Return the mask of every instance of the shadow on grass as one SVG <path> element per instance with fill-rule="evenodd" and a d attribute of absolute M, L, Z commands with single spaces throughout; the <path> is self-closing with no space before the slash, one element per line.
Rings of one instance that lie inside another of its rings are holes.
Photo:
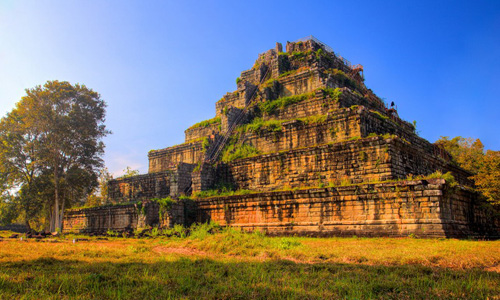
<path fill-rule="evenodd" d="M 341 298 L 354 299 L 482 299 L 498 297 L 500 293 L 500 274 L 476 270 L 460 271 L 445 269 L 435 269 L 419 266 L 372 266 L 349 264 L 298 264 L 284 260 L 257 262 L 224 262 L 207 259 L 195 259 L 181 258 L 175 261 L 160 261 L 153 263 L 134 262 L 114 263 L 109 262 L 89 263 L 72 260 L 61 260 L 48 257 L 42 259 L 0 264 L 0 299 L 22 298 L 27 299 L 56 298 L 136 299 L 192 298 L 197 299 L 274 299 L 278 298 L 309 299 Z"/>

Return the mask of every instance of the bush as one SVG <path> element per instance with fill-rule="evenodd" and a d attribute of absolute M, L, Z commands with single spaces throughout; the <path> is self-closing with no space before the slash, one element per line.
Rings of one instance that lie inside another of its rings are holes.
<path fill-rule="evenodd" d="M 450 184 L 449 185 L 449 186 L 454 187 L 458 185 L 458 184 L 451 172 L 444 173 L 444 174 L 440 171 L 439 170 L 427 176 L 424 176 L 424 178 L 431 179 L 436 178 L 445 179 L 446 183 Z"/>
<path fill-rule="evenodd" d="M 329 97 L 330 95 L 331 99 L 331 100 L 337 102 L 342 94 L 342 90 L 339 88 L 331 89 L 333 88 L 324 88 L 320 90 L 324 91 Z"/>

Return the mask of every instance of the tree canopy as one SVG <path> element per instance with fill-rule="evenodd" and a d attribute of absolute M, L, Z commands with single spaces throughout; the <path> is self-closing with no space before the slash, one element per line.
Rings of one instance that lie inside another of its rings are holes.
<path fill-rule="evenodd" d="M 26 94 L 11 112 L 0 120 L 0 187 L 16 191 L 17 200 L 25 214 L 27 223 L 43 216 L 50 221 L 50 230 L 61 228 L 64 209 L 76 201 L 89 194 L 97 184 L 98 170 L 104 165 L 101 157 L 104 152 L 103 137 L 110 133 L 104 125 L 106 104 L 97 93 L 83 85 L 57 81 L 48 81 L 44 85 L 25 90 Z"/>
<path fill-rule="evenodd" d="M 500 151 L 489 150 L 485 153 L 483 144 L 479 139 L 465 138 L 459 136 L 451 139 L 448 137 L 442 137 L 435 143 L 443 146 L 452 156 L 456 164 L 473 174 L 470 178 L 474 180 L 477 190 L 483 194 L 489 202 L 496 205 L 500 205 Z"/>

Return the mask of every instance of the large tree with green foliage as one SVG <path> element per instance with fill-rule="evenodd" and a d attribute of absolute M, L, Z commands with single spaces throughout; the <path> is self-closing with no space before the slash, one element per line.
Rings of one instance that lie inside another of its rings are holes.
<path fill-rule="evenodd" d="M 91 192 L 97 181 L 97 171 L 102 165 L 101 156 L 104 150 L 103 137 L 109 133 L 104 126 L 106 103 L 100 99 L 100 95 L 83 85 L 72 85 L 67 82 L 49 81 L 42 86 L 26 90 L 26 95 L 16 104 L 16 108 L 0 121 L 0 162 L 6 174 L 2 179 L 10 189 L 17 188 L 21 196 L 27 198 L 26 203 L 34 203 L 36 199 L 50 198 L 50 201 L 42 203 L 44 209 L 49 211 L 50 229 L 55 230 L 61 227 L 65 207 L 78 200 L 84 199 L 86 194 Z"/>

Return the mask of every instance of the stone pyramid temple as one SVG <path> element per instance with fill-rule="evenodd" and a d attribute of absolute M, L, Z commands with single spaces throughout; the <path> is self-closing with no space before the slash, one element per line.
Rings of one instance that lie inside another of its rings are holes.
<path fill-rule="evenodd" d="M 109 201 L 116 205 L 72 210 L 65 215 L 64 231 L 103 232 L 109 229 L 120 231 L 157 226 L 189 225 L 194 222 L 214 221 L 222 225 L 236 226 L 248 230 L 260 230 L 272 234 L 387 236 L 458 237 L 498 235 L 499 221 L 472 189 L 471 174 L 457 166 L 445 150 L 416 135 L 414 124 L 401 120 L 395 108 L 388 105 L 365 86 L 362 65 L 354 65 L 312 36 L 295 42 L 287 42 L 285 52 L 280 43 L 273 49 L 259 55 L 253 67 L 236 79 L 237 89 L 225 95 L 215 103 L 215 117 L 196 124 L 185 130 L 185 143 L 148 152 L 149 170 L 147 174 L 109 181 Z M 161 206 L 157 200 L 167 198 L 171 201 L 167 208 Z"/>

